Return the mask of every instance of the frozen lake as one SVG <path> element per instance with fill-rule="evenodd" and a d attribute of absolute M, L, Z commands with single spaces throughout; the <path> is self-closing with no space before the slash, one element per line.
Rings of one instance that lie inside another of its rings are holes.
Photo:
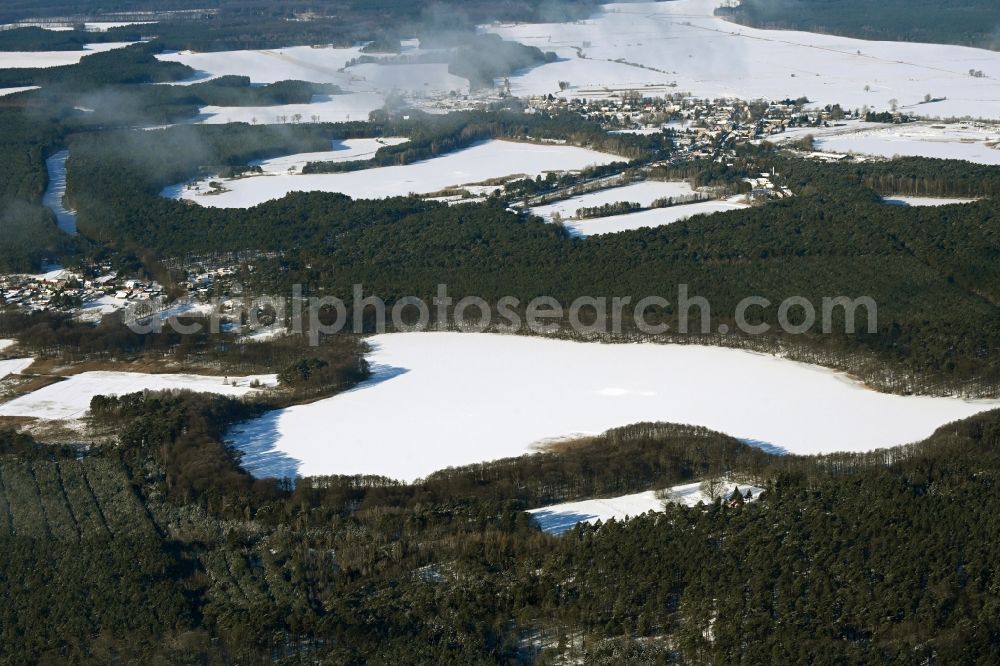
<path fill-rule="evenodd" d="M 1000 406 L 1000 402 L 889 395 L 875 392 L 833 371 L 765 355 L 714 347 L 643 344 L 606 345 L 504 335 L 444 333 L 383 334 L 370 339 L 375 377 L 351 391 L 328 399 L 275 412 L 235 428 L 229 437 L 244 454 L 244 466 L 257 476 L 304 476 L 334 474 L 380 474 L 409 481 L 443 468 L 527 453 L 542 440 L 603 432 L 610 428 L 643 421 L 666 421 L 704 426 L 778 450 L 804 454 L 840 451 L 862 451 L 917 441 L 929 435 L 940 425 Z"/>

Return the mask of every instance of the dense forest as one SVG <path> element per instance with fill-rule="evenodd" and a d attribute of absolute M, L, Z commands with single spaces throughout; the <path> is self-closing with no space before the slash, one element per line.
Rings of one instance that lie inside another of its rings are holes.
<path fill-rule="evenodd" d="M 991 0 L 951 0 L 944 2 L 933 0 L 891 0 L 875 3 L 865 0 L 742 0 L 737 6 L 718 8 L 715 13 L 742 24 L 764 29 L 788 29 L 835 34 L 862 39 L 957 44 L 997 50 L 1000 46 L 997 28 L 1000 23 L 1000 6 Z"/>
<path fill-rule="evenodd" d="M 301 478 L 296 486 L 250 479 L 221 440 L 226 425 L 251 415 L 254 408 L 229 399 L 178 393 L 95 398 L 89 434 L 98 441 L 86 454 L 40 445 L 24 435 L 0 430 L 0 570 L 2 659 L 10 663 L 85 661 L 296 663 L 319 660 L 340 663 L 645 663 L 804 662 L 992 662 L 1000 658 L 994 549 L 1000 535 L 996 489 L 1000 466 L 1000 414 L 993 412 L 943 427 L 925 442 L 897 449 L 816 457 L 774 456 L 703 428 L 642 423 L 533 456 L 442 471 L 412 485 L 376 477 Z M 760 500 L 735 508 L 718 503 L 577 528 L 559 538 L 539 533 L 523 510 L 553 501 L 653 488 L 721 473 L 767 488 Z"/>

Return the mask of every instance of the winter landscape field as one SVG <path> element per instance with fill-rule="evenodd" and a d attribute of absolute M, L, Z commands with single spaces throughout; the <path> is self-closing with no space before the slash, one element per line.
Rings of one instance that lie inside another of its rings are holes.
<path fill-rule="evenodd" d="M 44 68 L 75 64 L 79 62 L 84 56 L 129 46 L 128 42 L 119 42 L 87 44 L 82 50 L 74 51 L 42 51 L 22 52 L 0 51 L 0 69 L 17 68 Z"/>
<path fill-rule="evenodd" d="M 528 511 L 543 531 L 556 535 L 563 534 L 581 522 L 591 524 L 613 519 L 619 521 L 639 516 L 648 512 L 657 513 L 663 510 L 665 502 L 682 504 L 693 508 L 700 502 L 710 504 L 715 500 L 704 492 L 697 482 L 622 496 L 562 503 Z M 750 492 L 752 497 L 749 501 L 755 500 L 764 489 L 746 483 L 742 484 L 730 480 L 720 481 L 722 487 L 718 491 L 723 498 L 729 498 L 737 488 L 742 494 Z"/>
<path fill-rule="evenodd" d="M 636 203 L 643 207 L 650 207 L 656 199 L 689 197 L 694 194 L 690 184 L 684 181 L 672 182 L 645 181 L 638 183 L 605 189 L 573 197 L 551 204 L 532 208 L 531 212 L 549 221 L 552 221 L 553 214 L 557 213 L 564 219 L 575 217 L 577 212 L 581 208 L 595 207 L 622 202 Z"/>
<path fill-rule="evenodd" d="M 670 2 L 607 4 L 598 16 L 577 22 L 491 26 L 487 28 L 505 37 L 559 53 L 561 61 L 534 69 L 512 79 L 512 90 L 517 94 L 599 95 L 625 88 L 640 90 L 647 85 L 676 84 L 676 90 L 703 97 L 728 96 L 779 99 L 807 96 L 812 104 L 840 104 L 845 107 L 888 107 L 893 98 L 907 110 L 923 101 L 926 95 L 942 100 L 918 106 L 919 113 L 927 117 L 963 117 L 1000 119 L 1000 82 L 994 77 L 976 79 L 969 76 L 969 70 L 1000 72 L 1000 54 L 987 50 L 944 45 L 875 42 L 802 32 L 761 30 L 735 25 L 713 15 L 717 0 L 678 0 Z M 560 91 L 559 81 L 569 82 L 570 86 Z"/>
<path fill-rule="evenodd" d="M 620 160 L 616 156 L 571 146 L 530 144 L 505 141 L 489 141 L 440 157 L 404 166 L 383 167 L 345 173 L 323 174 L 281 174 L 246 177 L 223 181 L 225 190 L 217 194 L 209 186 L 210 178 L 190 185 L 180 184 L 163 191 L 164 196 L 189 200 L 204 206 L 228 208 L 245 208 L 282 197 L 293 191 L 339 192 L 355 198 L 376 199 L 413 193 L 424 194 L 498 178 L 506 178 L 518 175 L 538 176 L 547 172 L 580 169 L 587 166 L 611 163 Z M 293 156 L 288 159 L 298 163 L 302 158 Z"/>
<path fill-rule="evenodd" d="M 647 210 L 633 213 L 586 219 L 565 221 L 564 225 L 576 236 L 584 237 L 667 225 L 684 220 L 696 215 L 707 215 L 746 208 L 737 196 L 733 201 L 706 201 Z"/>
<path fill-rule="evenodd" d="M 123 395 L 142 391 L 183 390 L 234 396 L 243 396 L 255 390 L 255 386 L 267 387 L 276 385 L 275 375 L 240 377 L 217 377 L 169 374 L 153 375 L 141 373 L 94 371 L 74 375 L 24 396 L 0 404 L 0 416 L 32 417 L 49 420 L 62 420 L 79 418 L 88 411 L 92 397 L 99 395 Z M 31 364 L 29 358 L 27 363 L 20 361 L 0 362 L 12 364 L 7 368 L 8 373 L 19 372 Z M 0 373 L 5 369 L 0 364 Z"/>

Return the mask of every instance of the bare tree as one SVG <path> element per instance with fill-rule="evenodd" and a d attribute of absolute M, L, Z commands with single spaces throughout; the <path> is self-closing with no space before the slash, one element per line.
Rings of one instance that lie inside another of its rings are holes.
<path fill-rule="evenodd" d="M 663 503 L 664 508 L 674 504 L 681 504 L 682 500 L 681 496 L 671 488 L 665 488 L 655 492 L 655 497 Z"/>
<path fill-rule="evenodd" d="M 725 485 L 722 479 L 717 477 L 712 477 L 700 482 L 699 489 L 703 495 L 709 498 L 709 500 L 713 502 L 722 496 L 725 489 Z"/>

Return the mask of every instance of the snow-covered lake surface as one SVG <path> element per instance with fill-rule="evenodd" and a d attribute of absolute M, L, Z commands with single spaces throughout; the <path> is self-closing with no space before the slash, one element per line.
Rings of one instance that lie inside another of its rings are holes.
<path fill-rule="evenodd" d="M 893 98 L 905 110 L 928 117 L 1000 117 L 1000 53 L 983 49 L 933 44 L 867 41 L 805 32 L 760 30 L 737 25 L 712 16 L 719 0 L 676 0 L 669 2 L 628 3 L 604 5 L 603 12 L 591 19 L 569 23 L 495 25 L 484 28 L 510 39 L 558 53 L 560 61 L 532 69 L 510 78 L 514 95 L 543 94 L 597 98 L 609 95 L 609 90 L 677 85 L 673 90 L 703 97 L 728 97 L 781 99 L 807 96 L 816 105 L 839 103 L 846 108 L 870 107 L 887 110 Z M 972 78 L 969 69 L 986 71 L 984 78 Z M 942 101 L 920 104 L 927 94 Z M 561 92 L 559 81 L 567 81 L 571 86 Z"/>
<path fill-rule="evenodd" d="M 705 215 L 747 208 L 745 204 L 728 201 L 704 201 L 636 212 L 627 214 L 597 218 L 564 221 L 564 225 L 573 234 L 582 237 L 613 233 L 637 229 L 663 226 L 687 219 L 696 215 Z"/>
<path fill-rule="evenodd" d="M 11 51 L 0 51 L 0 69 L 15 68 L 45 68 L 58 66 L 76 64 L 85 56 L 128 46 L 130 42 L 115 42 L 111 43 L 104 43 L 86 44 L 83 50 L 66 51 L 17 52 Z"/>
<path fill-rule="evenodd" d="M 521 455 L 545 440 L 603 432 L 610 428 L 643 421 L 665 421 L 705 426 L 776 450 L 797 453 L 868 450 L 920 440 L 943 424 L 1000 406 L 1000 402 L 888 395 L 876 392 L 830 370 L 764 355 L 714 347 L 644 344 L 607 345 L 504 335 L 445 333 L 383 334 L 370 338 L 375 377 L 355 389 L 332 398 L 271 413 L 233 429 L 228 437 L 244 454 L 244 466 L 255 475 L 284 477 L 335 474 L 380 474 L 409 481 L 445 467 Z"/>
<path fill-rule="evenodd" d="M 227 208 L 249 207 L 282 197 L 293 191 L 312 191 L 339 192 L 355 198 L 381 198 L 406 195 L 410 193 L 425 194 L 452 187 L 518 174 L 536 176 L 551 171 L 577 170 L 589 166 L 622 161 L 621 157 L 572 146 L 532 144 L 493 140 L 425 161 L 403 166 L 382 167 L 351 172 L 326 174 L 281 174 L 254 176 L 222 181 L 227 191 L 217 194 L 208 194 L 210 178 L 196 183 L 194 189 L 182 184 L 165 188 L 163 196 L 192 200 L 204 206 Z M 291 156 L 296 162 L 301 158 Z"/>
<path fill-rule="evenodd" d="M 65 150 L 54 154 L 46 160 L 46 167 L 48 175 L 48 185 L 43 196 L 43 204 L 51 210 L 55 216 L 60 229 L 70 235 L 76 235 L 76 217 L 75 213 L 66 209 L 64 203 L 64 197 L 66 192 L 67 178 L 66 162 L 69 156 L 69 151 Z"/>
<path fill-rule="evenodd" d="M 622 202 L 637 203 L 644 207 L 650 206 L 656 199 L 689 196 L 694 193 L 689 184 L 684 182 L 643 181 L 636 183 L 592 192 L 531 209 L 532 213 L 550 222 L 554 213 L 558 213 L 565 220 L 576 215 L 578 209 L 595 207 Z"/>
<path fill-rule="evenodd" d="M 528 511 L 539 526 L 545 532 L 557 535 L 563 534 L 582 522 L 593 524 L 599 521 L 605 522 L 611 519 L 619 521 L 636 517 L 648 512 L 661 512 L 664 507 L 664 500 L 657 496 L 657 491 L 647 491 L 617 497 L 586 500 L 557 504 Z M 700 502 L 711 503 L 712 499 L 701 490 L 699 482 L 670 487 L 668 491 L 671 502 L 693 507 Z M 731 481 L 725 481 L 720 496 L 727 500 L 737 487 L 744 496 L 747 491 L 752 493 L 751 501 L 755 501 L 764 489 L 748 484 L 741 484 Z"/>
<path fill-rule="evenodd" d="M 256 390 L 249 385 L 256 379 L 263 386 L 275 386 L 277 381 L 276 375 L 267 375 L 226 378 L 222 377 L 180 374 L 152 374 L 121 372 L 94 371 L 82 373 L 0 405 L 0 416 L 19 416 L 58 420 L 79 418 L 88 410 L 92 398 L 97 395 L 121 395 L 148 390 L 181 389 L 239 397 Z"/>

